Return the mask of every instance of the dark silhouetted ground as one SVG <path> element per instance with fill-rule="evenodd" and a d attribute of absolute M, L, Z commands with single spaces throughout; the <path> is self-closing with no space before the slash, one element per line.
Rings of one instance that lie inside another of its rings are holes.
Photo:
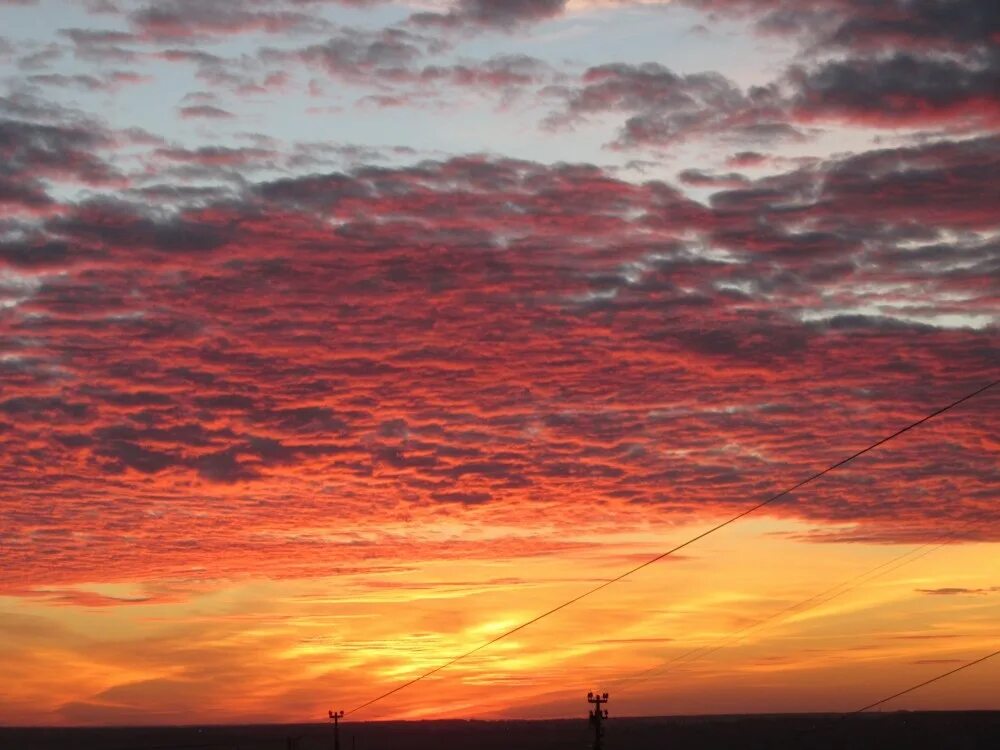
<path fill-rule="evenodd" d="M 1000 712 L 945 712 L 917 713 L 902 712 L 863 715 L 847 718 L 799 715 L 785 716 L 679 717 L 609 719 L 605 750 L 729 750 L 733 748 L 804 748 L 858 750 L 904 748 L 908 750 L 1000 750 Z M 323 724 L 302 725 L 67 729 L 0 729 L 0 750 L 174 750 L 199 748 L 221 750 L 328 750 L 333 747 L 331 726 Z M 347 723 L 341 727 L 341 750 L 524 750 L 589 749 L 591 738 L 586 719 L 551 721 L 454 721 Z M 289 745 L 288 738 L 299 738 L 297 745 Z"/>

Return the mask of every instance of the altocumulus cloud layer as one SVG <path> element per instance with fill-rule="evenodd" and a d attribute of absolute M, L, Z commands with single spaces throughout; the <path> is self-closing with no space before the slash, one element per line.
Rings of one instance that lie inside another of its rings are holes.
<path fill-rule="evenodd" d="M 387 13 L 382 27 L 334 21 L 335 4 L 316 2 L 178 2 L 91 4 L 92 28 L 57 28 L 46 44 L 10 36 L 1 47 L 14 75 L 0 101 L 0 541 L 4 552 L 0 591 L 21 594 L 84 582 L 229 575 L 305 576 L 417 558 L 511 557 L 563 549 L 559 536 L 531 530 L 579 527 L 578 509 L 597 501 L 622 522 L 686 520 L 728 512 L 995 377 L 998 253 L 997 21 L 993 3 L 737 2 L 692 3 L 704 25 L 736 22 L 799 50 L 775 79 L 746 87 L 718 71 L 678 72 L 663 61 L 590 60 L 575 67 L 513 49 L 538 26 L 603 10 L 560 2 L 459 2 L 430 9 L 349 2 L 351 13 Z M 896 541 L 934 537 L 943 526 L 996 518 L 996 394 L 934 429 L 771 511 L 817 524 L 817 539 Z M 571 163 L 508 156 L 486 137 L 475 151 L 443 153 L 253 133 L 240 108 L 256 97 L 279 99 L 299 84 L 316 108 L 329 87 L 358 89 L 339 112 L 440 106 L 476 95 L 504 107 L 527 101 L 537 138 L 568 138 L 596 118 L 609 125 L 608 150 Z M 162 129 L 123 125 L 76 95 L 115 97 L 182 68 L 192 81 Z M 485 542 L 444 544 L 399 533 L 404 522 L 454 518 L 520 526 L 524 533 Z M 647 179 L 607 162 L 608 153 L 654 164 L 668 149 L 693 142 L 723 144 L 724 157 Z M 858 148 L 792 155 L 779 149 L 836 130 L 881 138 Z M 500 40 L 512 53 L 477 55 L 460 47 L 464 38 Z M 968 535 L 996 540 L 996 527 L 976 527 Z"/>

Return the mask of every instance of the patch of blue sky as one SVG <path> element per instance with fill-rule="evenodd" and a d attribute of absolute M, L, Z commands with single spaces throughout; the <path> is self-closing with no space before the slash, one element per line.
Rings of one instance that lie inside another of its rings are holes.
<path fill-rule="evenodd" d="M 422 154 L 461 154 L 484 151 L 543 162 L 584 162 L 621 167 L 633 159 L 651 159 L 649 153 L 607 150 L 626 113 L 594 117 L 570 131 L 546 132 L 539 124 L 558 101 L 529 94 L 505 103 L 500 91 L 442 86 L 439 91 L 415 95 L 413 87 L 404 92 L 413 97 L 405 107 L 378 107 L 365 98 L 376 93 L 396 93 L 372 83 L 347 83 L 303 62 L 289 62 L 284 70 L 290 78 L 275 107 L 275 93 L 241 94 L 214 88 L 197 77 L 194 63 L 166 62 L 148 53 L 178 44 L 135 47 L 142 54 L 133 64 L 100 64 L 75 58 L 70 50 L 52 65 L 53 73 L 91 74 L 122 67 L 151 78 L 149 83 L 125 86 L 113 92 L 46 87 L 39 90 L 49 99 L 93 113 L 119 129 L 141 128 L 189 149 L 207 145 L 239 146 L 243 134 L 260 133 L 284 143 L 317 142 L 374 147 L 405 145 Z M 760 55 L 761 40 L 738 24 L 715 22 L 706 29 L 704 16 L 683 7 L 638 7 L 577 11 L 522 32 L 487 31 L 462 36 L 453 51 L 423 62 L 443 64 L 456 60 L 485 60 L 498 55 L 523 54 L 541 58 L 556 68 L 578 73 L 588 66 L 616 62 L 658 62 L 681 74 L 715 69 L 744 85 L 772 80 L 788 50 L 772 44 Z M 92 28 L 127 31 L 127 24 L 120 16 L 88 14 L 79 4 L 57 0 L 43 0 L 39 6 L 5 6 L 1 12 L 8 37 L 15 41 L 50 42 L 53 28 Z M 245 72 L 254 73 L 255 57 L 262 46 L 291 51 L 324 40 L 324 35 L 295 33 L 285 35 L 239 34 L 199 43 L 196 48 L 232 60 L 246 60 Z M 414 8 L 392 4 L 354 8 L 330 4 L 320 10 L 327 21 L 374 31 L 404 21 Z M 668 177 L 666 170 L 709 166 L 686 145 L 652 156 L 652 161 L 665 165 L 648 176 Z M 229 119 L 181 118 L 180 110 L 197 91 L 215 95 L 218 101 L 209 102 L 233 114 Z M 22 80 L 25 74 L 8 63 L 3 71 L 8 82 Z M 322 84 L 322 96 L 311 95 L 307 87 L 313 78 Z"/>
<path fill-rule="evenodd" d="M 31 41 L 46 43 L 51 42 L 53 29 L 80 27 L 92 27 L 94 16 L 88 12 L 82 3 L 75 3 L 64 0 L 40 0 L 36 5 L 4 4 L 0 5 L 0 34 L 14 42 Z M 111 18 L 106 15 L 101 18 Z"/>
<path fill-rule="evenodd" d="M 703 15 L 683 6 L 640 6 L 600 8 L 580 11 L 540 24 L 530 33 L 516 35 L 499 33 L 476 35 L 462 46 L 462 51 L 484 57 L 506 54 L 527 54 L 559 66 L 569 63 L 579 68 L 618 62 L 636 65 L 651 62 L 661 64 L 680 74 L 715 71 L 729 77 L 742 86 L 766 83 L 775 77 L 794 48 L 786 42 L 778 43 L 773 39 L 763 40 L 753 35 L 746 24 L 729 21 L 714 21 L 709 25 Z"/>

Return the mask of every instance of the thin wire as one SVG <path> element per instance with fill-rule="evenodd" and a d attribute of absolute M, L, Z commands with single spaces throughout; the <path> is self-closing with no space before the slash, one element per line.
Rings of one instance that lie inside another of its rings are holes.
<path fill-rule="evenodd" d="M 894 694 L 888 697 L 844 715 L 849 716 L 858 714 L 879 706 L 904 695 L 931 684 L 966 669 L 981 663 L 1000 654 L 1000 649 L 992 653 L 969 662 L 944 673 Z"/>
<path fill-rule="evenodd" d="M 412 679 L 403 683 L 380 695 L 367 701 L 348 711 L 345 715 L 351 715 L 432 676 L 437 673 L 522 630 L 666 558 L 700 540 L 761 509 L 890 441 L 1000 384 L 1000 380 L 995 380 L 877 441 L 780 492 L 758 503 L 680 544 L 585 592 L 522 623 Z"/>
<path fill-rule="evenodd" d="M 925 557 L 950 543 L 971 526 L 978 525 L 978 521 L 971 521 L 954 530 L 948 532 L 857 575 L 752 623 L 707 645 L 694 648 L 673 658 L 629 676 L 612 681 L 616 690 L 625 690 L 650 678 L 669 671 L 669 667 L 679 662 L 689 664 L 717 652 L 736 639 L 760 628 L 789 613 L 800 614 L 814 609 L 902 567 Z"/>
<path fill-rule="evenodd" d="M 841 713 L 836 724 L 840 724 L 849 718 L 877 707 L 916 690 L 946 678 L 952 675 L 988 660 L 1000 654 L 1000 649 L 991 653 L 959 666 L 885 698 L 853 711 Z M 822 729 L 814 725 L 799 731 L 798 736 L 814 734 Z"/>

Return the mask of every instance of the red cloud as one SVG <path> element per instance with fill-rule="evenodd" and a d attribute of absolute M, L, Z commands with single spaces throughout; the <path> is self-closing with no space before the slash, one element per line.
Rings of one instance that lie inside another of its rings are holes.
<path fill-rule="evenodd" d="M 295 31 L 322 31 L 329 26 L 317 16 L 279 8 L 268 8 L 262 3 L 240 2 L 224 2 L 204 3 L 197 0 L 169 0 L 153 3 L 130 14 L 130 20 L 139 35 L 147 39 L 162 40 L 181 40 L 206 36 L 229 35 L 253 32 L 280 34 Z"/>
<path fill-rule="evenodd" d="M 567 523 L 564 502 L 598 503 L 621 525 L 731 512 L 952 398 L 994 370 L 996 185 L 996 138 L 879 151 L 823 162 L 717 192 L 705 206 L 663 183 L 628 184 L 590 165 L 555 165 L 480 156 L 266 181 L 226 195 L 161 191 L 166 207 L 105 198 L 65 204 L 60 215 L 0 243 L 1 360 L 0 447 L 6 469 L 0 480 L 0 542 L 8 552 L 0 584 L 7 589 L 183 575 L 194 564 L 219 577 L 253 570 L 277 576 L 326 571 L 364 559 L 385 564 L 437 556 L 533 554 L 560 543 L 518 536 L 465 544 L 396 539 L 383 526 L 390 517 L 486 514 L 522 527 Z M 895 540 L 936 536 L 941 526 L 991 518 L 996 443 L 989 438 L 994 395 L 772 510 L 820 524 L 825 538 Z M 231 148 L 162 149 L 157 157 L 216 171 L 266 156 Z M 337 541 L 299 531 L 327 526 L 332 513 L 352 530 Z"/>
<path fill-rule="evenodd" d="M 521 26 L 539 22 L 558 16 L 565 10 L 566 0 L 455 0 L 447 13 L 422 12 L 412 16 L 411 21 L 419 26 L 444 28 L 481 27 L 511 30 Z"/>
<path fill-rule="evenodd" d="M 851 59 L 828 62 L 808 70 L 796 69 L 791 73 L 797 89 L 793 105 L 796 117 L 801 120 L 839 119 L 880 127 L 908 126 L 913 127 L 949 126 L 955 129 L 968 128 L 995 129 L 1000 123 L 1000 100 L 996 93 L 996 84 L 1000 77 L 1000 56 L 984 61 L 923 58 L 903 53 L 889 57 Z"/>
<path fill-rule="evenodd" d="M 186 119 L 200 118 L 213 119 L 230 119 L 234 117 L 232 113 L 221 108 L 211 105 L 193 105 L 179 108 L 181 116 Z"/>
<path fill-rule="evenodd" d="M 839 122 L 884 128 L 942 128 L 956 133 L 992 132 L 1000 121 L 1000 106 L 996 93 L 1000 62 L 996 49 L 997 4 L 984 0 L 944 3 L 928 1 L 872 3 L 849 0 L 822 0 L 816 3 L 795 3 L 784 0 L 717 0 L 694 4 L 703 12 L 754 16 L 761 30 L 798 36 L 804 43 L 803 63 L 793 66 L 768 86 L 742 90 L 715 72 L 679 75 L 658 64 L 606 64 L 589 69 L 577 85 L 549 89 L 563 104 L 545 120 L 548 126 L 566 126 L 595 113 L 616 112 L 626 117 L 613 146 L 620 148 L 666 147 L 685 139 L 708 136 L 749 144 L 801 138 L 800 124 Z"/>

